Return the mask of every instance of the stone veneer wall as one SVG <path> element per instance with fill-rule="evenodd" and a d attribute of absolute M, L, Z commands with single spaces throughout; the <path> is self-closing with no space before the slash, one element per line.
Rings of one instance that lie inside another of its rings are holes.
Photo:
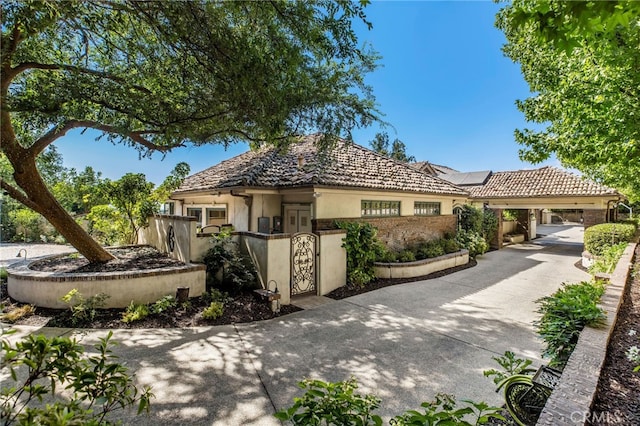
<path fill-rule="evenodd" d="M 581 333 L 577 344 L 564 370 L 561 378 L 547 402 L 537 422 L 537 426 L 554 426 L 585 425 L 590 418 L 595 419 L 594 415 L 609 417 L 609 420 L 615 420 L 615 413 L 590 413 L 595 396 L 609 341 L 617 320 L 617 316 L 631 269 L 636 245 L 634 242 L 628 245 L 610 278 L 610 282 L 600 302 L 600 306 L 607 312 L 606 326 L 598 328 L 585 327 Z"/>
<path fill-rule="evenodd" d="M 378 237 L 391 249 L 401 249 L 424 240 L 431 240 L 443 237 L 445 233 L 455 233 L 457 220 L 456 215 L 442 215 L 438 216 L 412 216 L 369 218 L 317 219 L 312 221 L 314 232 L 322 230 L 336 229 L 335 221 L 354 222 L 368 222 L 378 229 Z"/>
<path fill-rule="evenodd" d="M 583 212 L 583 217 L 584 221 L 583 224 L 585 229 L 591 226 L 602 223 L 606 223 L 607 219 L 607 209 L 589 210 L 585 209 Z"/>

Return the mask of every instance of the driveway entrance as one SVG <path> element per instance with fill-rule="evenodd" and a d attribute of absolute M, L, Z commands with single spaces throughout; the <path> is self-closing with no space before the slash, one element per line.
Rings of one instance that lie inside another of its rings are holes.
<path fill-rule="evenodd" d="M 432 399 L 437 392 L 452 393 L 459 399 L 483 400 L 494 405 L 502 405 L 501 395 L 495 393 L 493 382 L 482 375 L 483 370 L 498 366 L 490 358 L 510 350 L 539 364 L 542 345 L 533 328 L 532 321 L 537 318 L 535 300 L 553 292 L 564 282 L 577 282 L 588 278 L 588 274 L 574 267 L 582 250 L 582 227 L 557 226 L 545 237 L 531 243 L 514 245 L 482 256 L 475 267 L 439 278 L 389 287 L 273 320 L 252 324 L 173 330 L 115 330 L 113 339 L 120 343 L 114 350 L 136 374 L 139 383 L 152 385 L 155 397 L 150 417 L 135 418 L 135 424 L 280 425 L 272 416 L 274 410 L 292 405 L 293 397 L 302 395 L 296 384 L 305 377 L 332 381 L 345 380 L 352 376 L 358 380 L 361 392 L 377 394 L 383 401 L 378 412 L 386 418 L 420 407 L 421 402 Z M 77 333 L 87 347 L 107 332 Z M 48 333 L 63 333 L 67 330 L 47 329 Z"/>

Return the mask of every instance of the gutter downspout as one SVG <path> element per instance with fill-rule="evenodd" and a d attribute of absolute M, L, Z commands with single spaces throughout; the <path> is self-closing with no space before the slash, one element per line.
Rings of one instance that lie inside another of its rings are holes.
<path fill-rule="evenodd" d="M 245 204 L 248 208 L 247 229 L 247 231 L 251 232 L 252 205 L 253 197 L 253 196 L 248 195 L 234 194 L 233 190 L 230 190 L 230 195 L 234 197 L 239 197 L 244 199 Z"/>

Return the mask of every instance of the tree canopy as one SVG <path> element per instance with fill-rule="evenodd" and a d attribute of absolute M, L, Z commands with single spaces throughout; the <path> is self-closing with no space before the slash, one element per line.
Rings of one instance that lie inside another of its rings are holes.
<path fill-rule="evenodd" d="M 415 162 L 416 160 L 414 156 L 407 156 L 406 151 L 406 146 L 402 141 L 397 138 L 392 142 L 389 141 L 389 136 L 386 132 L 376 133 L 374 139 L 370 143 L 371 149 L 385 156 L 401 162 Z"/>
<path fill-rule="evenodd" d="M 624 1 L 589 2 L 541 1 L 515 0 L 499 11 L 496 24 L 505 34 L 508 43 L 503 48 L 505 55 L 521 65 L 522 73 L 532 92 L 532 97 L 515 102 L 528 121 L 540 125 L 533 128 L 518 129 L 515 133 L 516 141 L 525 147 L 519 152 L 522 160 L 538 163 L 555 154 L 563 165 L 577 169 L 590 178 L 617 188 L 636 200 L 640 194 L 640 2 Z"/>
<path fill-rule="evenodd" d="M 2 3 L 2 51 L 1 111 L 2 151 L 12 166 L 15 185 L 3 179 L 2 188 L 12 197 L 46 217 L 90 261 L 106 261 L 111 257 L 74 224 L 45 186 L 35 167 L 35 158 L 72 128 L 90 128 L 102 132 L 108 140 L 135 146 L 144 156 L 190 144 L 249 142 L 255 146 L 263 143 L 286 144 L 292 137 L 313 131 L 326 134 L 325 145 L 338 136 L 349 138 L 352 129 L 378 119 L 371 90 L 363 77 L 375 68 L 378 55 L 358 42 L 352 23 L 357 19 L 367 23 L 364 12 L 367 1 L 332 0 L 251 2 L 198 0 L 183 2 L 108 0 L 99 1 L 7 0 Z"/>

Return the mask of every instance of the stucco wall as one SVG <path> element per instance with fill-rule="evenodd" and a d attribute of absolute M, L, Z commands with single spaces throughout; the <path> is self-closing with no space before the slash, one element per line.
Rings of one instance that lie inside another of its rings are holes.
<path fill-rule="evenodd" d="M 191 236 L 195 235 L 197 223 L 194 218 L 179 216 L 160 215 L 149 218 L 149 226 L 142 229 L 139 234 L 138 243 L 150 245 L 154 247 L 162 253 L 168 254 L 172 258 L 177 259 L 183 262 L 188 263 L 194 261 L 191 249 Z M 175 243 L 173 251 L 170 250 L 167 237 L 169 226 L 173 226 Z"/>
<path fill-rule="evenodd" d="M 189 297 L 199 297 L 205 290 L 205 265 L 191 265 L 183 267 L 174 267 L 130 273 L 87 273 L 81 274 L 53 273 L 29 270 L 26 264 L 8 268 L 8 292 L 11 297 L 21 302 L 47 308 L 62 309 L 68 308 L 67 304 L 61 301 L 62 297 L 75 288 L 85 299 L 100 293 L 105 293 L 110 296 L 105 302 L 104 308 L 126 308 L 131 302 L 142 303 L 152 303 L 167 295 L 175 295 L 178 287 L 190 287 Z"/>
<path fill-rule="evenodd" d="M 437 202 L 441 203 L 441 214 L 446 215 L 452 214 L 453 205 L 455 200 L 453 196 L 442 196 L 413 193 L 408 193 L 376 191 L 366 191 L 330 190 L 318 189 L 317 192 L 315 219 L 321 219 L 344 218 L 361 218 L 361 200 L 368 200 L 395 201 L 400 201 L 400 216 L 414 216 L 414 201 L 427 202 Z M 459 196 L 458 202 L 464 198 Z"/>
<path fill-rule="evenodd" d="M 318 232 L 319 238 L 319 249 L 318 282 L 318 295 L 325 295 L 338 288 L 346 285 L 347 269 L 346 250 L 342 247 L 343 239 L 347 233 L 341 230 L 335 231 L 322 231 Z"/>

